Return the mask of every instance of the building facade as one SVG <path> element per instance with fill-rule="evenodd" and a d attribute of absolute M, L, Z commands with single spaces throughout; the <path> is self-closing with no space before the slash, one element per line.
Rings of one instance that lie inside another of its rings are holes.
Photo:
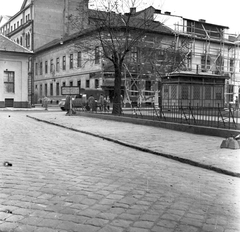
<path fill-rule="evenodd" d="M 153 68 L 147 75 L 127 67 L 125 71 L 128 81 L 123 80 L 124 97 L 139 99 L 143 101 L 154 101 L 157 105 L 160 100 L 165 104 L 185 102 L 213 106 L 221 102 L 221 105 L 233 103 L 236 96 L 240 96 L 240 44 L 237 37 L 227 33 L 228 27 L 209 23 L 204 20 L 197 21 L 174 15 L 169 12 L 163 13 L 159 10 L 150 7 L 137 13 L 136 8 L 131 8 L 130 13 L 136 18 L 149 18 L 164 23 L 169 30 L 171 35 L 168 39 L 169 44 L 174 43 L 178 50 L 187 41 L 189 47 L 184 60 L 184 66 L 164 75 L 159 76 L 158 80 L 151 78 L 158 73 Z M 89 22 L 93 11 L 88 9 L 88 0 L 24 0 L 20 11 L 0 27 L 0 32 L 13 40 L 17 43 L 33 51 L 35 55 L 29 64 L 30 68 L 30 74 L 35 83 L 32 91 L 35 95 L 35 100 L 45 96 L 57 100 L 61 98 L 61 86 L 77 85 L 83 88 L 102 88 L 111 96 L 113 92 L 113 85 L 114 73 L 99 57 L 99 63 L 94 61 L 86 63 L 82 51 L 74 49 L 74 41 L 76 40 L 75 33 L 89 28 Z M 139 56 L 139 50 L 137 47 L 129 53 L 129 57 Z M 78 25 L 73 26 L 72 19 L 78 19 Z M 208 97 L 212 99 L 212 104 L 209 105 Z M 183 101 L 182 98 L 189 98 L 189 101 Z M 139 64 L 134 60 L 134 66 Z M 156 41 L 150 39 L 150 43 Z M 207 101 L 203 104 L 205 97 Z M 155 86 L 163 88 L 161 90 Z M 186 87 L 186 83 L 190 84 Z"/>
<path fill-rule="evenodd" d="M 28 63 L 29 57 L 33 56 L 32 52 L 15 43 L 4 36 L 0 34 L 0 83 L 2 83 L 0 86 L 0 108 L 6 107 L 10 107 L 21 108 L 30 107 L 31 99 L 30 100 L 31 94 L 31 83 L 32 85 L 31 78 L 28 74 Z"/>
<path fill-rule="evenodd" d="M 45 96 L 49 97 L 52 101 L 57 102 L 62 98 L 61 89 L 62 86 L 78 86 L 82 89 L 96 90 L 100 90 L 103 81 L 102 78 L 102 61 L 99 54 L 95 52 L 95 57 L 91 59 L 86 58 L 87 54 L 76 48 L 75 43 L 82 38 L 76 36 L 73 40 L 72 36 L 68 39 L 55 41 L 54 43 L 50 43 L 46 45 L 41 48 L 37 49 L 34 55 L 34 82 L 35 96 L 37 94 L 38 102 Z"/>

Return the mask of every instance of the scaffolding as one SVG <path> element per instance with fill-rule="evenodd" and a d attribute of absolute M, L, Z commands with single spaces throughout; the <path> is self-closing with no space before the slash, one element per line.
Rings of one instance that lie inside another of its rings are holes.
<path fill-rule="evenodd" d="M 239 51 L 239 44 L 238 46 L 232 41 L 228 39 L 232 36 L 233 38 L 235 35 L 224 32 L 224 28 L 213 24 L 213 28 L 206 28 L 205 22 L 196 22 L 198 26 L 196 27 L 194 20 L 190 26 L 176 25 L 174 27 L 179 29 L 175 31 L 175 37 L 173 43 L 175 43 L 177 50 L 181 45 L 181 38 L 188 38 L 189 42 L 188 50 L 185 55 L 185 57 L 181 62 L 185 62 L 185 70 L 178 69 L 172 70 L 172 73 L 179 71 L 185 71 L 197 74 L 226 76 L 227 82 L 226 81 L 225 100 L 228 103 L 233 99 L 228 96 L 233 95 L 234 89 L 232 93 L 226 90 L 229 90 L 228 85 L 235 85 L 240 76 L 240 74 L 237 69 L 236 65 L 240 63 L 239 57 L 237 55 L 237 48 Z M 158 88 L 161 81 L 161 76 L 153 69 L 151 74 L 148 75 L 140 70 L 138 73 L 133 75 L 131 71 L 126 65 L 124 65 L 125 93 L 125 103 L 130 103 L 131 107 L 133 102 L 136 105 L 140 106 L 144 103 L 150 103 L 154 106 L 158 106 L 158 97 L 161 92 L 162 91 Z M 151 88 L 147 88 L 146 82 L 151 82 Z M 167 72 L 166 76 L 172 74 Z"/>

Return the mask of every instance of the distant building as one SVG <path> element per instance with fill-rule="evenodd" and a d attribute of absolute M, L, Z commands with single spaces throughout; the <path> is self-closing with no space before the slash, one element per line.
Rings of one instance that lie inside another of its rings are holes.
<path fill-rule="evenodd" d="M 28 74 L 28 62 L 29 58 L 34 54 L 27 49 L 17 44 L 6 37 L 0 34 L 0 83 L 2 83 L 0 86 L 0 108 L 7 107 L 15 107 L 17 108 L 30 107 L 31 99 L 31 87 L 32 81 Z"/>
<path fill-rule="evenodd" d="M 75 35 L 89 28 L 89 23 L 94 16 L 94 11 L 88 8 L 88 0 L 24 0 L 20 11 L 18 12 L 6 22 L 1 24 L 0 32 L 14 41 L 35 53 L 34 59 L 29 62 L 29 74 L 35 82 L 32 91 L 32 97 L 34 92 L 41 96 L 46 95 L 52 99 L 61 99 L 61 85 L 78 85 L 82 88 L 102 88 L 111 95 L 113 94 L 113 84 L 114 74 L 113 69 L 100 58 L 98 63 L 85 65 L 81 64 L 83 57 L 82 53 L 73 48 L 73 43 L 78 39 Z M 236 36 L 227 34 L 228 27 L 209 23 L 202 19 L 198 21 L 189 19 L 166 12 L 149 7 L 137 13 L 136 8 L 131 8 L 129 13 L 138 18 L 151 18 L 164 24 L 171 35 L 168 42 L 175 44 L 177 49 L 181 47 L 184 42 L 188 41 L 188 51 L 184 61 L 184 68 L 178 68 L 171 73 L 166 73 L 165 78 L 161 78 L 161 84 L 162 92 L 155 96 L 155 103 L 162 101 L 163 104 L 200 104 L 204 106 L 215 107 L 219 104 L 232 103 L 235 96 L 240 95 L 240 42 Z M 127 90 L 130 97 L 135 98 L 150 99 L 151 91 L 156 92 L 156 83 L 152 80 L 147 80 L 145 73 L 144 78 L 136 85 L 133 79 L 129 82 L 123 81 L 123 92 Z M 134 68 L 127 71 L 134 72 L 127 77 L 135 76 L 139 77 L 140 73 Z M 139 47 L 129 53 L 129 57 L 139 55 Z M 72 25 L 70 20 L 78 18 L 79 25 Z M 153 68 L 148 74 L 155 75 Z M 136 93 L 141 85 L 141 94 Z M 135 67 L 139 66 L 135 60 Z M 150 42 L 155 43 L 154 39 Z"/>
<path fill-rule="evenodd" d="M 150 7 L 139 12 L 134 9 L 132 11 L 136 16 L 144 18 L 147 15 L 152 15 L 152 19 L 162 22 L 173 31 L 176 37 L 176 48 L 181 47 L 183 43 L 188 43 L 187 47 L 188 51 L 185 62 L 185 69 L 177 69 L 172 73 L 167 74 L 167 78 L 163 80 L 164 85 L 162 97 L 163 99 L 163 104 L 184 103 L 190 103 L 194 105 L 214 106 L 232 103 L 236 96 L 240 96 L 240 40 L 236 35 L 228 34 L 228 27 L 209 23 L 202 19 L 198 21 L 171 14 L 171 12 L 164 12 Z"/>

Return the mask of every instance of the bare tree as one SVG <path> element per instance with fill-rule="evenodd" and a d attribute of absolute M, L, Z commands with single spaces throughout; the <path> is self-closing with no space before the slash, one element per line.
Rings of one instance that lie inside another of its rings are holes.
<path fill-rule="evenodd" d="M 139 62 L 139 60 L 130 60 L 131 52 L 137 47 L 146 51 L 140 53 L 146 58 L 153 54 L 154 46 L 146 43 L 145 39 L 146 35 L 156 38 L 160 41 L 159 46 L 162 46 L 161 41 L 166 35 L 174 37 L 172 31 L 161 23 L 154 20 L 154 8 L 149 7 L 147 10 L 136 12 L 136 7 L 141 5 L 142 1 L 130 0 L 123 0 L 119 1 L 109 0 L 102 0 L 95 4 L 95 9 L 88 9 L 88 12 L 81 12 L 81 8 L 79 8 L 79 14 L 85 14 L 88 18 L 88 28 L 82 26 L 78 17 L 70 17 L 73 26 L 77 26 L 79 30 L 84 29 L 81 33 L 82 39 L 75 46 L 88 54 L 87 59 L 99 58 L 100 53 L 103 58 L 111 63 L 114 69 L 114 86 L 113 109 L 112 113 L 115 115 L 121 114 L 121 86 L 124 68 L 124 63 L 135 62 Z M 159 67 L 153 57 L 157 57 L 155 53 L 150 59 L 152 68 L 155 72 L 160 73 L 166 72 L 166 68 L 171 66 L 172 71 L 179 62 L 180 58 L 174 55 L 178 54 L 171 51 L 174 49 L 170 46 L 163 51 L 165 51 L 164 63 Z M 174 61 L 168 58 L 170 53 L 172 58 L 174 56 Z M 127 9 L 129 13 L 124 13 Z"/>

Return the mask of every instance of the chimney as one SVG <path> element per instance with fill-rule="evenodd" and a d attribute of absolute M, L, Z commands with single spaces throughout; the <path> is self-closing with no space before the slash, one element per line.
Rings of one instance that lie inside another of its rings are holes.
<path fill-rule="evenodd" d="M 157 9 L 156 8 L 154 13 L 159 14 L 161 14 L 161 10 Z"/>
<path fill-rule="evenodd" d="M 135 14 L 136 12 L 136 7 L 131 7 L 130 10 L 130 14 Z"/>
<path fill-rule="evenodd" d="M 171 15 L 171 12 L 167 11 L 166 10 L 165 15 Z"/>
<path fill-rule="evenodd" d="M 206 20 L 204 19 L 199 19 L 199 22 L 206 23 Z"/>

